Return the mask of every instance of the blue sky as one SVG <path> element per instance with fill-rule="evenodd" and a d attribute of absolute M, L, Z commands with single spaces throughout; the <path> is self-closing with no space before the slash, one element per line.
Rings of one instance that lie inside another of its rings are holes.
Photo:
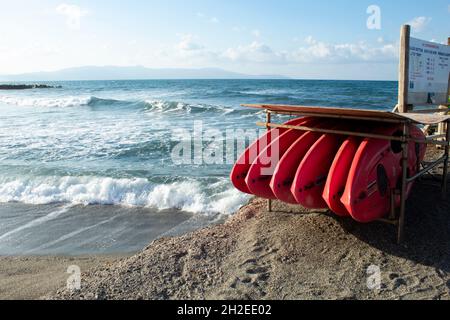
<path fill-rule="evenodd" d="M 250 74 L 279 74 L 299 78 L 340 79 L 395 79 L 397 71 L 399 29 L 403 23 L 413 24 L 413 36 L 444 43 L 450 34 L 450 0 L 407 1 L 403 0 L 327 0 L 258 0 L 90 0 L 80 1 L 42 0 L 0 0 L 0 74 L 8 74 L 48 70 L 87 65 L 140 65 L 157 68 L 174 67 L 198 68 L 203 67 L 217 67 Z M 376 5 L 380 10 L 380 29 L 368 29 L 367 21 L 371 15 L 366 11 L 370 5 Z"/>

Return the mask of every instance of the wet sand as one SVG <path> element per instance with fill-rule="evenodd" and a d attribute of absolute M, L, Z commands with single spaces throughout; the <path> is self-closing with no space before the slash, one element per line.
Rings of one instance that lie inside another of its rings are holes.
<path fill-rule="evenodd" d="M 448 195 L 443 201 L 436 177 L 430 176 L 416 185 L 408 203 L 405 242 L 401 245 L 396 245 L 396 228 L 382 223 L 360 224 L 350 219 L 340 218 L 324 212 L 312 211 L 275 202 L 274 212 L 267 212 L 265 200 L 254 199 L 226 222 L 178 237 L 166 237 L 153 242 L 139 254 L 105 264 L 103 261 L 93 262 L 94 268 L 83 271 L 81 291 L 69 292 L 63 285 L 57 293 L 49 291 L 45 298 L 56 299 L 437 299 L 450 300 L 450 203 Z M 372 271 L 374 267 L 380 270 L 380 287 L 368 289 L 367 283 L 374 279 Z M 12 274 L 17 269 L 11 265 Z M 52 260 L 43 263 L 53 264 Z"/>
<path fill-rule="evenodd" d="M 66 256 L 107 255 L 121 253 L 134 253 L 140 251 L 152 241 L 163 236 L 175 236 L 198 229 L 213 222 L 206 216 L 196 215 L 174 210 L 157 211 L 156 209 L 93 205 L 89 206 L 43 205 L 30 205 L 18 203 L 0 204 L 0 256 L 28 255 L 33 256 L 59 255 Z"/>

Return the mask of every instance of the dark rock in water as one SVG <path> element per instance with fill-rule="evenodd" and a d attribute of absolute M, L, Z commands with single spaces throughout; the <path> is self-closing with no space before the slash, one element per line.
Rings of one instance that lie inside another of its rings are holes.
<path fill-rule="evenodd" d="M 37 89 L 46 89 L 59 88 L 63 88 L 60 86 L 54 86 L 42 84 L 31 84 L 33 85 L 19 84 L 15 85 L 11 84 L 8 84 L 4 85 L 0 85 L 0 90 L 18 90 Z"/>

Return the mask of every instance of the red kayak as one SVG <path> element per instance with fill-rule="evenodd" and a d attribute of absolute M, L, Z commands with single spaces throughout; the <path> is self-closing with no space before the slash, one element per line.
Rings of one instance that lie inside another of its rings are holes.
<path fill-rule="evenodd" d="M 296 201 L 304 207 L 310 209 L 324 209 L 328 208 L 327 204 L 322 196 L 329 171 L 337 152 L 346 136 L 331 134 L 324 134 L 319 139 L 307 153 L 299 166 L 291 188 L 291 191 Z M 339 125 L 338 129 L 342 129 Z"/>
<path fill-rule="evenodd" d="M 261 151 L 265 149 L 270 143 L 273 139 L 278 137 L 282 134 L 289 130 L 287 129 L 274 129 L 270 130 L 248 148 L 245 151 L 239 158 L 232 170 L 230 177 L 233 184 L 236 188 L 242 192 L 246 193 L 251 194 L 250 190 L 249 190 L 245 181 L 249 170 L 251 166 Z M 307 118 L 298 118 L 285 123 L 287 125 L 299 125 L 307 120 Z"/>
<path fill-rule="evenodd" d="M 323 134 L 312 132 L 306 132 L 289 148 L 281 159 L 276 168 L 270 184 L 271 189 L 278 200 L 291 204 L 298 204 L 291 191 L 292 185 L 299 166 L 304 157 L 311 148 Z M 329 127 L 332 122 L 325 120 L 316 127 L 324 128 Z"/>
<path fill-rule="evenodd" d="M 391 190 L 398 186 L 402 174 L 401 165 L 402 152 L 400 143 L 376 139 L 365 139 L 358 148 L 350 170 L 345 190 L 341 200 L 352 217 L 357 221 L 364 223 L 371 222 L 382 218 L 388 214 L 390 210 L 391 198 Z M 426 150 L 426 144 L 418 144 L 411 142 L 409 148 L 409 162 L 408 166 L 409 176 L 414 175 L 417 171 L 418 165 L 424 158 Z M 401 126 L 388 126 L 377 130 L 373 133 L 392 136 L 401 135 L 402 130 Z M 425 136 L 416 126 L 412 125 L 410 130 L 412 136 L 418 139 L 425 140 Z M 408 185 L 408 195 L 412 187 L 412 183 Z M 398 198 L 395 203 L 398 205 Z"/>
<path fill-rule="evenodd" d="M 268 199 L 277 199 L 272 190 L 270 185 L 275 169 L 286 152 L 299 137 L 300 137 L 306 132 L 299 130 L 291 129 L 282 134 L 278 138 L 273 140 L 271 144 L 264 150 L 260 154 L 255 160 L 250 169 L 246 178 L 246 181 L 248 188 L 253 195 Z M 316 119 L 309 119 L 301 124 L 305 126 L 314 126 L 322 120 Z"/>
<path fill-rule="evenodd" d="M 345 190 L 349 173 L 356 153 L 362 141 L 363 138 L 349 137 L 342 145 L 338 151 L 329 172 L 328 178 L 324 189 L 323 198 L 332 212 L 340 216 L 350 216 L 350 214 L 344 205 L 341 201 L 341 198 Z"/>

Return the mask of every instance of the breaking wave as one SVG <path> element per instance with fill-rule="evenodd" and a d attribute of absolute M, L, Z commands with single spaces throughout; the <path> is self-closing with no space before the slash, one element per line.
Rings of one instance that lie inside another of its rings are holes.
<path fill-rule="evenodd" d="M 48 98 L 16 97 L 0 97 L 0 103 L 19 106 L 24 107 L 40 107 L 45 108 L 68 107 L 87 106 L 92 101 L 92 97 L 77 97 L 73 96 L 63 97 Z"/>
<path fill-rule="evenodd" d="M 167 184 L 154 184 L 143 178 L 129 179 L 119 179 L 100 177 L 42 177 L 0 178 L 0 202 L 4 203 L 15 202 L 38 205 L 60 203 L 76 205 L 117 205 L 129 207 L 147 207 L 162 210 L 175 209 L 193 213 L 214 214 L 232 214 L 248 201 L 249 197 L 232 188 L 225 179 L 216 182 L 207 186 L 197 180 L 188 180 Z"/>
<path fill-rule="evenodd" d="M 101 107 L 109 108 L 114 107 L 121 107 L 133 109 L 142 109 L 146 112 L 151 112 L 164 114 L 167 113 L 186 113 L 184 114 L 214 112 L 224 114 L 228 114 L 235 111 L 233 108 L 221 106 L 204 104 L 193 104 L 176 101 L 152 100 L 135 100 L 137 101 L 128 100 L 106 99 L 93 96 L 87 97 L 79 97 L 73 96 L 49 98 L 11 97 L 0 96 L 0 103 L 24 107 L 56 108 L 83 107 L 83 106 L 96 108 Z"/>
<path fill-rule="evenodd" d="M 146 100 L 145 103 L 146 111 L 150 112 L 165 113 L 195 113 L 218 112 L 224 114 L 233 113 L 235 109 L 212 105 L 202 104 L 190 104 L 181 102 L 171 101 L 154 101 Z"/>

